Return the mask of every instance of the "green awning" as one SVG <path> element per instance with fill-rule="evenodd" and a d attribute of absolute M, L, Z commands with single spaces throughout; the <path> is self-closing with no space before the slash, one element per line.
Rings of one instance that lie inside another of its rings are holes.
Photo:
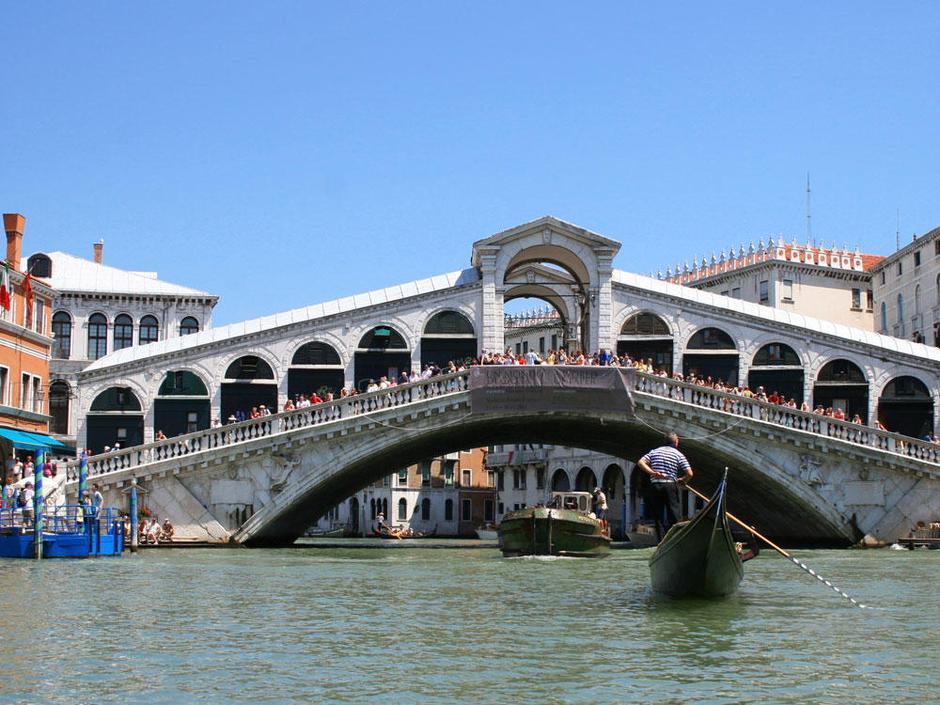
<path fill-rule="evenodd" d="M 15 448 L 31 450 L 45 449 L 65 454 L 75 454 L 75 449 L 48 435 L 7 428 L 0 428 L 0 437 L 10 440 Z"/>

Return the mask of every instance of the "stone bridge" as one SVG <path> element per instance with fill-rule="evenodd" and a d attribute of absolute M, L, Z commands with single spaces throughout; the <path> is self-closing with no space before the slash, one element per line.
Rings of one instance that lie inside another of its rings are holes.
<path fill-rule="evenodd" d="M 708 491 L 725 465 L 731 469 L 730 509 L 768 534 L 782 539 L 844 543 L 857 541 L 866 534 L 887 542 L 905 533 L 916 521 L 934 519 L 940 511 L 940 447 L 906 437 L 637 371 L 631 378 L 634 411 L 535 410 L 480 414 L 471 404 L 470 371 L 466 371 L 151 443 L 92 457 L 89 464 L 90 481 L 99 483 L 109 504 L 127 506 L 126 488 L 136 478 L 150 509 L 174 522 L 181 537 L 206 541 L 267 545 L 291 543 L 321 514 L 367 484 L 422 459 L 464 448 L 516 442 L 557 444 L 594 450 L 633 461 L 660 442 L 663 431 L 676 430 L 696 471 L 696 485 Z M 77 465 L 68 466 L 69 489 L 76 491 Z M 605 368 L 558 368 L 580 375 Z"/>

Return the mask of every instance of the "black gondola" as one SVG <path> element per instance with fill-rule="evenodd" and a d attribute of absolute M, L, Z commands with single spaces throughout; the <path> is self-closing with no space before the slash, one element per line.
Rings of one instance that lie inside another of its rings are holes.
<path fill-rule="evenodd" d="M 671 527 L 650 558 L 650 567 L 652 586 L 655 592 L 677 597 L 684 596 L 718 597 L 734 593 L 743 578 L 743 565 L 731 532 L 726 512 L 726 473 L 716 491 L 704 508 L 689 521 L 678 523 Z"/>

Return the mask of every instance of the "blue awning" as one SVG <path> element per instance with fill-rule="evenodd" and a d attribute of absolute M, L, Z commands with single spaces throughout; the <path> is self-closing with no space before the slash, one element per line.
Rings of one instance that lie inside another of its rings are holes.
<path fill-rule="evenodd" d="M 65 454 L 75 454 L 75 449 L 50 436 L 43 434 L 7 428 L 0 428 L 0 437 L 10 440 L 15 448 L 34 450 L 42 449 L 55 451 Z"/>

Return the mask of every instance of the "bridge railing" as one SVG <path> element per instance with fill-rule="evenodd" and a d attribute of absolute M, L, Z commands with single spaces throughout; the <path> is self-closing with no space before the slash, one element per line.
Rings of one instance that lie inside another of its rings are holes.
<path fill-rule="evenodd" d="M 242 443 L 276 434 L 363 415 L 469 389 L 469 371 L 464 371 L 293 410 L 242 422 L 209 429 L 90 457 L 88 464 L 89 478 Z M 742 417 L 775 424 L 783 427 L 812 433 L 940 465 L 940 446 L 894 433 L 721 391 L 682 381 L 637 371 L 636 376 L 636 391 Z M 78 462 L 72 460 L 66 468 L 68 482 L 78 480 Z"/>
<path fill-rule="evenodd" d="M 931 463 L 940 464 L 940 445 L 822 415 L 791 408 L 682 381 L 641 372 L 636 373 L 636 387 L 637 391 L 739 416 L 771 423 L 787 428 L 804 431 L 865 446 Z"/>
<path fill-rule="evenodd" d="M 196 432 L 94 456 L 88 458 L 88 476 L 93 477 L 238 444 L 284 432 L 316 426 L 333 421 L 350 418 L 467 390 L 469 386 L 469 371 L 434 377 L 369 393 L 351 396 L 302 408 Z M 71 461 L 66 468 L 68 482 L 77 481 L 79 476 L 78 461 Z"/>

